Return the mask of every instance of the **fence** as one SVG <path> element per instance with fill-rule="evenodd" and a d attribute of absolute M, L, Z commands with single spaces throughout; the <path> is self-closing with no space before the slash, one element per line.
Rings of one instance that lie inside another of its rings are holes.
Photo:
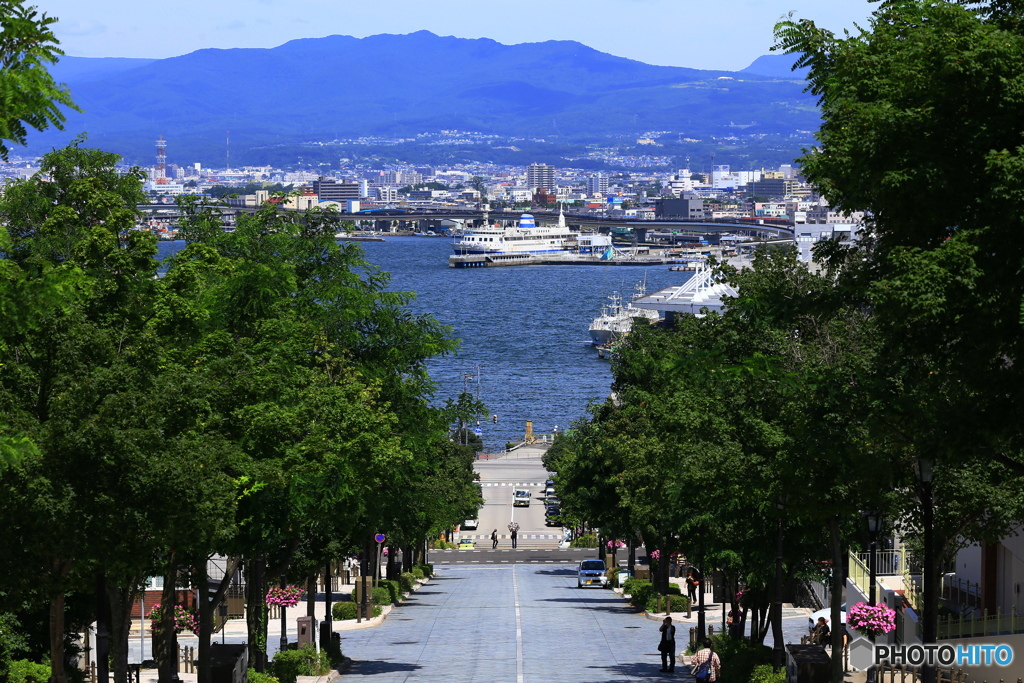
<path fill-rule="evenodd" d="M 196 673 L 195 658 L 195 648 L 188 646 L 178 648 L 177 665 L 176 669 L 178 673 Z M 141 665 L 137 664 L 129 664 L 128 679 L 128 683 L 140 683 L 141 679 Z M 85 674 L 89 683 L 97 683 L 98 679 L 96 664 L 95 662 L 91 662 Z"/>
<path fill-rule="evenodd" d="M 968 615 L 956 615 L 945 617 L 939 617 L 937 628 L 937 639 L 944 639 L 981 637 L 1011 635 L 1024 633 L 1024 620 L 1014 606 L 1009 613 L 1004 613 L 1002 609 L 997 609 L 994 614 L 985 609 L 981 613 L 973 612 Z"/>
<path fill-rule="evenodd" d="M 921 673 L 913 668 L 897 667 L 882 665 L 876 669 L 876 683 L 921 683 Z M 966 683 L 968 675 L 961 670 L 955 670 L 951 669 L 940 669 L 936 670 L 938 683 Z M 1007 679 L 1000 678 L 997 683 L 1008 683 Z M 1024 679 L 1018 677 L 1015 683 L 1024 683 Z M 988 683 L 987 680 L 981 683 Z M 1014 680 L 1010 679 L 1009 683 Z"/>
<path fill-rule="evenodd" d="M 920 563 L 914 559 L 909 557 L 905 550 L 876 550 L 876 574 L 880 576 L 898 576 L 907 573 L 916 574 L 921 572 Z M 856 553 L 858 558 L 865 567 L 869 567 L 870 556 L 869 552 Z"/>

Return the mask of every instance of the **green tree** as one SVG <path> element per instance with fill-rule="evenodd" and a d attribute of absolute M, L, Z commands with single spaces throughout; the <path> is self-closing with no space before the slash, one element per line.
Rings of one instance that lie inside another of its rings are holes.
<path fill-rule="evenodd" d="M 34 6 L 26 6 L 22 0 L 0 0 L 0 100 L 3 104 L 3 111 L 0 115 L 0 159 L 7 160 L 9 151 L 5 141 L 25 145 L 29 127 L 42 131 L 51 125 L 62 130 L 65 117 L 60 107 L 65 106 L 79 112 L 65 86 L 55 83 L 48 70 L 63 54 L 51 27 L 57 20 L 44 14 L 39 14 Z"/>
<path fill-rule="evenodd" d="M 978 472 L 983 483 L 964 504 L 977 512 L 987 499 L 1016 504 L 1022 467 L 1016 406 L 1024 396 L 1021 365 L 1012 361 L 1024 352 L 1020 313 L 1024 290 L 1019 274 L 1023 247 L 1017 239 L 1022 219 L 1024 141 L 1016 112 L 1019 91 L 1024 83 L 1024 41 L 1021 6 L 1014 2 L 953 3 L 905 0 L 881 3 L 865 29 L 839 37 L 807 20 L 781 22 L 776 28 L 777 49 L 800 54 L 796 66 L 809 66 L 809 89 L 820 98 L 823 122 L 816 147 L 801 159 L 805 175 L 838 210 L 870 212 L 863 251 L 834 251 L 833 266 L 845 263 L 850 294 L 870 306 L 882 344 L 878 357 L 878 373 L 887 379 L 876 395 L 875 439 L 892 451 L 896 480 L 913 484 L 920 504 L 905 496 L 905 511 L 922 537 L 926 566 L 923 617 L 925 642 L 934 641 L 938 604 L 935 586 L 940 570 L 939 558 L 962 542 L 997 540 L 1022 513 L 1006 509 L 992 518 L 972 512 L 958 525 L 933 519 L 932 494 L 944 489 L 951 495 L 962 472 Z M 915 484 L 912 466 L 922 462 L 933 465 L 935 484 Z"/>

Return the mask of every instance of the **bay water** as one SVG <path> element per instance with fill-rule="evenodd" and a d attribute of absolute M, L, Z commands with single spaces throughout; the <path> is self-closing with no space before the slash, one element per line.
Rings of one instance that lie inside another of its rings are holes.
<path fill-rule="evenodd" d="M 417 297 L 409 306 L 417 314 L 427 313 L 453 328 L 453 335 L 462 341 L 456 354 L 429 360 L 428 367 L 437 387 L 434 404 L 457 398 L 464 388 L 480 398 L 489 411 L 479 424 L 487 452 L 494 452 L 523 437 L 527 420 L 533 421 L 534 433 L 550 434 L 556 427 L 563 432 L 574 421 L 585 417 L 588 402 L 608 398 L 612 379 L 609 362 L 600 360 L 589 341 L 588 327 L 609 295 L 618 290 L 627 301 L 633 294 L 635 285 L 646 278 L 648 292 L 684 283 L 692 273 L 670 271 L 667 266 L 517 266 L 493 268 L 449 269 L 448 258 L 453 252 L 451 239 L 436 237 L 387 237 L 384 242 L 360 242 L 368 261 L 391 274 L 390 291 L 412 291 Z M 183 242 L 160 242 L 160 258 L 181 249 Z"/>

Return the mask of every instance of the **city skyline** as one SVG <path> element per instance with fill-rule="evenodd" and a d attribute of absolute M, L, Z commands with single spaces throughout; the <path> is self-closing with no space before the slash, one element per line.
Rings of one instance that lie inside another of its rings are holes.
<path fill-rule="evenodd" d="M 185 0 L 171 4 L 143 5 L 125 0 L 102 0 L 85 4 L 77 0 L 38 0 L 37 9 L 60 20 L 53 28 L 67 56 L 89 57 L 167 58 L 206 48 L 273 48 L 290 40 L 338 34 L 360 37 L 384 33 L 403 34 L 423 30 L 465 38 L 489 38 L 505 44 L 573 40 L 603 52 L 657 65 L 738 71 L 771 50 L 773 24 L 789 12 L 837 32 L 865 24 L 874 6 L 865 0 L 768 0 L 737 0 L 726 15 L 711 5 L 684 0 L 595 0 L 585 5 L 522 0 L 515 5 L 487 5 L 458 0 L 429 3 L 394 0 L 386 13 L 373 5 L 310 0 L 298 14 L 283 0 L 220 0 L 215 4 Z"/>

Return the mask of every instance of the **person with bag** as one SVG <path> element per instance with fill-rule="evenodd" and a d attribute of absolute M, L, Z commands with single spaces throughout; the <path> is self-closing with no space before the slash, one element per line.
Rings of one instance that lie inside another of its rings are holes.
<path fill-rule="evenodd" d="M 659 629 L 661 633 L 661 640 L 657 648 L 661 652 L 662 664 L 661 672 L 674 672 L 675 654 L 675 627 L 672 623 L 671 617 L 665 617 L 662 624 Z"/>
<path fill-rule="evenodd" d="M 497 548 L 498 542 L 498 538 L 497 529 L 494 529 L 491 535 L 492 545 L 492 549 L 493 549 Z"/>
<path fill-rule="evenodd" d="M 691 672 L 695 679 L 696 683 L 712 683 L 717 680 L 720 673 L 721 663 L 717 654 L 713 652 L 713 642 L 709 639 L 703 640 L 703 648 L 691 657 Z"/>

